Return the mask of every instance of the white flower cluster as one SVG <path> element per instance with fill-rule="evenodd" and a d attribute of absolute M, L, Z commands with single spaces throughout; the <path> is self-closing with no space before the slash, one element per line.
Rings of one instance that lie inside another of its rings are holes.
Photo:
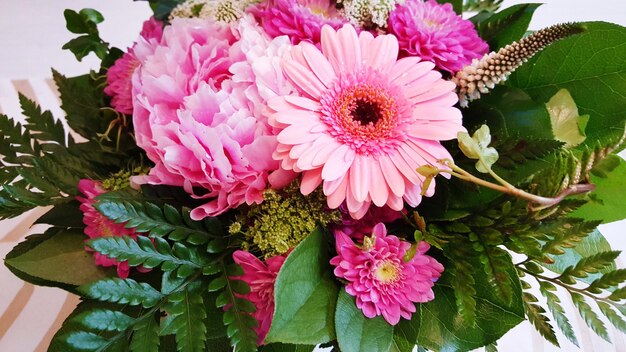
<path fill-rule="evenodd" d="M 400 4 L 404 3 L 404 0 L 341 0 L 337 2 L 342 4 L 345 17 L 349 19 L 353 24 L 365 27 L 375 27 L 384 28 L 387 26 L 387 22 L 390 12 L 395 8 L 396 4 Z"/>
<path fill-rule="evenodd" d="M 228 22 L 234 22 L 242 17 L 247 7 L 251 5 L 259 2 L 259 0 L 188 0 L 173 9 L 170 15 L 170 20 L 174 18 L 191 18 L 195 17 L 202 18 L 209 18 L 215 21 Z"/>

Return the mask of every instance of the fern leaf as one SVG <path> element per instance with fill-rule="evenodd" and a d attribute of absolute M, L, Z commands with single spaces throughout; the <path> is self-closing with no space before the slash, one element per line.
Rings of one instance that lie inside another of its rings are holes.
<path fill-rule="evenodd" d="M 190 352 L 203 351 L 205 338 L 207 330 L 204 321 L 206 314 L 205 308 L 202 296 L 200 292 L 200 282 L 195 282 L 187 286 L 184 290 L 171 294 L 168 298 L 167 312 L 171 317 L 170 328 L 175 334 L 178 351 L 183 352 Z"/>
<path fill-rule="evenodd" d="M 609 322 L 622 332 L 626 334 L 626 320 L 611 308 L 609 304 L 605 302 L 599 301 L 597 303 L 600 310 L 607 318 Z"/>
<path fill-rule="evenodd" d="M 205 262 L 196 249 L 187 248 L 184 252 L 179 249 L 178 253 L 183 252 L 183 255 L 175 255 L 166 240 L 159 238 L 154 238 L 154 245 L 149 238 L 142 236 L 138 236 L 136 240 L 128 236 L 120 237 L 103 237 L 94 239 L 88 242 L 88 246 L 100 253 L 120 261 L 128 261 L 129 266 L 142 266 L 149 269 L 154 268 L 161 265 L 164 271 L 170 271 L 175 270 L 182 266 L 188 267 L 192 272 L 196 269 L 200 269 L 204 266 Z M 183 245 L 177 242 L 178 248 Z"/>
<path fill-rule="evenodd" d="M 61 337 L 62 341 L 76 349 L 86 351 L 95 351 L 109 344 L 109 340 L 103 337 L 98 335 L 91 332 L 81 331 L 75 331 Z"/>
<path fill-rule="evenodd" d="M 539 159 L 556 151 L 562 147 L 563 143 L 552 139 L 533 140 L 531 141 L 508 137 L 504 140 L 496 141 L 493 146 L 498 150 L 499 158 L 496 164 L 499 166 L 509 169 L 513 168 L 517 165 L 525 163 L 531 160 Z"/>
<path fill-rule="evenodd" d="M 159 350 L 160 340 L 158 334 L 158 323 L 154 316 L 151 314 L 146 317 L 137 321 L 137 322 L 133 328 L 133 333 L 130 348 L 131 352 L 153 352 Z"/>
<path fill-rule="evenodd" d="M 51 142 L 66 146 L 66 134 L 62 123 L 58 120 L 54 119 L 51 112 L 49 111 L 42 112 L 41 107 L 34 102 L 30 100 L 25 96 L 20 93 L 19 96 L 19 101 L 27 122 L 26 126 L 33 136 L 40 142 Z"/>
<path fill-rule="evenodd" d="M 221 308 L 230 305 L 223 315 L 223 322 L 227 329 L 227 335 L 235 352 L 241 352 L 256 351 L 256 347 L 257 334 L 253 329 L 258 324 L 255 318 L 249 315 L 256 310 L 255 306 L 249 301 L 238 296 L 249 292 L 249 288 L 245 282 L 238 280 L 230 280 L 225 274 L 213 280 L 209 285 L 209 291 L 215 291 L 224 289 L 218 296 L 216 300 L 216 307 Z M 222 262 L 222 272 L 227 272 L 227 267 Z"/>
<path fill-rule="evenodd" d="M 141 305 L 146 308 L 156 305 L 163 297 L 163 295 L 146 283 L 139 283 L 132 279 L 127 279 L 111 278 L 98 281 L 79 287 L 78 291 L 89 298 L 104 301 L 122 304 L 137 305 Z"/>
<path fill-rule="evenodd" d="M 618 251 L 608 251 L 604 252 L 601 252 L 585 258 L 581 259 L 576 265 L 567 267 L 561 275 L 559 279 L 567 283 L 573 283 L 576 281 L 571 277 L 584 278 L 588 277 L 588 274 L 594 274 L 599 272 L 605 268 L 609 267 L 614 264 L 615 259 L 619 256 L 620 252 Z"/>
<path fill-rule="evenodd" d="M 586 302 L 583 296 L 579 294 L 574 292 L 570 292 L 571 297 L 574 304 L 578 310 L 581 316 L 585 321 L 588 326 L 599 336 L 606 340 L 606 341 L 610 342 L 608 332 L 603 322 L 599 319 L 597 315 L 592 309 Z"/>
<path fill-rule="evenodd" d="M 473 244 L 474 249 L 479 253 L 479 258 L 484 270 L 487 275 L 489 282 L 496 291 L 499 296 L 503 298 L 506 303 L 511 301 L 513 294 L 512 284 L 506 271 L 507 265 L 511 260 L 509 255 L 503 250 L 497 246 L 502 244 L 502 234 L 496 230 L 491 228 L 487 228 L 480 232 L 471 233 L 469 237 Z"/>
<path fill-rule="evenodd" d="M 626 281 L 626 269 L 618 269 L 607 273 L 592 282 L 586 289 L 586 291 L 596 294 L 602 293 L 601 289 L 608 289 L 612 287 L 616 286 Z"/>
<path fill-rule="evenodd" d="M 543 246 L 542 252 L 547 254 L 560 255 L 564 253 L 564 248 L 572 248 L 596 228 L 600 223 L 600 221 L 584 221 L 580 219 L 563 219 L 564 223 L 558 221 L 553 224 L 554 226 L 553 231 L 554 237 Z"/>
<path fill-rule="evenodd" d="M 71 321 L 78 323 L 89 329 L 104 331 L 123 331 L 132 326 L 134 319 L 127 315 L 121 312 L 105 309 L 96 309 L 84 312 L 72 318 Z"/>
<path fill-rule="evenodd" d="M 545 281 L 539 281 L 540 287 L 540 291 L 547 300 L 547 306 L 555 319 L 559 328 L 563 333 L 574 345 L 579 346 L 579 344 L 569 320 L 566 316 L 559 297 L 555 294 L 556 288 L 553 284 Z"/>
<path fill-rule="evenodd" d="M 531 294 L 524 292 L 523 294 L 523 298 L 526 314 L 530 322 L 541 335 L 548 341 L 560 348 L 553 326 L 550 323 L 549 318 L 545 315 L 546 311 L 541 306 L 537 304 L 538 300 Z"/>
<path fill-rule="evenodd" d="M 190 226 L 186 223 L 195 222 L 190 219 L 189 210 L 185 209 L 181 212 L 169 205 L 164 205 L 162 208 L 153 203 L 147 202 L 133 202 L 121 200 L 110 197 L 101 196 L 95 206 L 98 211 L 108 218 L 118 223 L 126 223 L 126 228 L 133 228 L 140 232 L 145 232 L 149 233 L 151 237 L 162 237 L 166 236 L 177 241 L 186 240 L 194 244 L 206 243 L 211 238 L 217 237 L 215 236 L 216 229 L 207 229 L 196 225 Z M 189 219 L 183 220 L 188 217 Z"/>

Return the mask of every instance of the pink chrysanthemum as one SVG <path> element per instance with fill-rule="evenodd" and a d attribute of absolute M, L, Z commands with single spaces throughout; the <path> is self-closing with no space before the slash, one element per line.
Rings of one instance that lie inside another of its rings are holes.
<path fill-rule="evenodd" d="M 250 292 L 243 297 L 255 304 L 256 310 L 252 315 L 259 323 L 255 330 L 258 336 L 257 344 L 261 346 L 270 328 L 274 310 L 274 285 L 279 271 L 284 263 L 286 256 L 275 256 L 267 259 L 264 263 L 249 252 L 238 250 L 233 255 L 233 260 L 243 268 L 244 275 L 238 277 L 234 277 L 247 283 L 250 287 Z"/>
<path fill-rule="evenodd" d="M 322 25 L 329 25 L 335 28 L 339 28 L 342 24 L 347 22 L 347 19 L 343 18 L 337 10 L 335 1 L 327 0 L 271 0 L 258 5 L 253 11 L 259 21 L 264 29 L 271 37 L 275 37 L 283 35 L 288 35 L 292 43 L 296 44 L 302 41 L 307 41 L 316 44 L 320 42 L 320 36 Z"/>
<path fill-rule="evenodd" d="M 278 94 L 290 94 L 292 89 L 280 70 L 280 59 L 291 46 L 286 36 L 271 41 L 249 15 L 233 25 L 198 19 L 175 19 L 166 27 L 160 45 L 152 46 L 141 41 L 134 50 L 141 64 L 133 76 L 134 111 L 133 118 L 137 145 L 144 149 L 155 165 L 147 176 L 133 178 L 133 184 L 149 183 L 182 186 L 194 197 L 209 199 L 209 202 L 192 210 L 191 217 L 197 219 L 216 215 L 245 203 L 260 203 L 263 199 L 263 192 L 268 186 L 279 187 L 291 180 L 283 171 L 273 172 L 280 168 L 278 162 L 271 158 L 276 146 L 276 138 L 262 113 L 266 100 Z"/>
<path fill-rule="evenodd" d="M 134 48 L 135 44 L 120 58 L 110 67 L 107 73 L 107 85 L 104 90 L 106 94 L 112 97 L 111 101 L 111 105 L 116 111 L 129 115 L 133 113 L 131 90 L 132 92 L 132 75 L 139 64 L 134 52 Z M 141 40 L 152 41 L 150 40 L 159 41 L 162 35 L 162 28 L 163 24 L 152 17 L 144 23 L 140 36 Z"/>
<path fill-rule="evenodd" d="M 91 238 L 107 237 L 114 236 L 130 236 L 135 239 L 137 236 L 134 229 L 125 228 L 123 223 L 118 224 L 107 218 L 98 212 L 93 206 L 96 197 L 106 192 L 102 187 L 100 182 L 87 179 L 81 179 L 78 185 L 78 189 L 85 197 L 78 196 L 75 198 L 81 202 L 80 209 L 83 213 L 83 222 L 86 226 L 84 233 Z M 117 273 L 120 278 L 124 278 L 128 277 L 130 269 L 127 261 L 119 262 L 95 251 L 94 256 L 96 264 L 104 267 L 117 266 Z M 87 250 L 92 251 L 88 247 Z"/>
<path fill-rule="evenodd" d="M 401 50 L 413 56 L 417 56 L 425 60 L 434 62 L 438 68 L 454 73 L 470 63 L 472 59 L 482 57 L 489 49 L 488 45 L 478 35 L 471 21 L 463 19 L 454 12 L 450 3 L 439 4 L 434 0 L 407 0 L 402 4 L 397 5 L 395 10 L 390 13 L 388 21 L 388 31 L 397 36 Z"/>
<path fill-rule="evenodd" d="M 379 224 L 374 227 L 373 234 L 373 243 L 362 248 L 356 246 L 348 236 L 339 230 L 335 233 L 337 256 L 331 259 L 330 263 L 336 267 L 334 271 L 335 275 L 348 281 L 345 292 L 356 297 L 356 305 L 369 318 L 382 315 L 388 323 L 394 325 L 398 323 L 401 317 L 409 319 L 416 309 L 413 302 L 422 303 L 434 299 L 434 294 L 432 290 L 434 283 L 441 275 L 445 268 L 433 258 L 424 254 L 430 248 L 426 242 L 419 242 L 415 256 L 406 263 L 403 258 L 410 247 L 410 243 L 399 240 L 396 236 L 388 235 L 384 224 Z"/>
<path fill-rule="evenodd" d="M 439 141 L 456 138 L 457 132 L 466 130 L 461 125 L 461 112 L 452 106 L 457 102 L 454 83 L 442 79 L 440 73 L 433 70 L 434 64 L 412 57 L 397 60 L 398 44 L 394 35 L 383 35 L 375 38 L 369 32 L 361 32 L 359 36 L 351 25 L 345 25 L 337 32 L 327 25 L 322 29 L 321 52 L 314 45 L 304 42 L 293 48 L 289 56 L 283 61 L 283 70 L 303 96 L 282 96 L 268 100 L 268 121 L 280 131 L 277 137 L 279 144 L 274 155 L 284 169 L 302 172 L 301 192 L 306 195 L 322 184 L 329 208 L 336 209 L 346 200 L 349 213 L 355 218 L 361 218 L 372 204 L 381 207 L 385 205 L 396 211 L 403 210 L 403 200 L 413 207 L 420 203 L 424 177 L 415 171 L 421 165 L 434 164 L 450 155 Z M 435 191 L 432 183 L 425 195 L 430 196 Z"/>
<path fill-rule="evenodd" d="M 370 207 L 366 214 L 362 218 L 357 220 L 353 218 L 350 215 L 345 205 L 341 205 L 339 209 L 342 215 L 341 223 L 333 227 L 341 231 L 355 240 L 360 243 L 362 242 L 364 237 L 371 234 L 375 225 L 379 223 L 390 223 L 402 218 L 403 213 L 407 211 L 399 211 L 393 210 L 386 206 L 382 207 Z"/>

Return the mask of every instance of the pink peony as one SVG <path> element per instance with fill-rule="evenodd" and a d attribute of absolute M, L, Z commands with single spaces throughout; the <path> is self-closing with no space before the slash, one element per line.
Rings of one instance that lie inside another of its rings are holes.
<path fill-rule="evenodd" d="M 438 141 L 456 138 L 458 132 L 463 130 L 460 111 L 452 106 L 457 102 L 454 83 L 442 79 L 440 73 L 433 70 L 434 64 L 412 57 L 397 60 L 398 44 L 394 35 L 382 35 L 375 38 L 369 32 L 361 32 L 359 36 L 351 25 L 346 25 L 336 32 L 329 25 L 322 28 L 321 51 L 312 44 L 304 42 L 293 48 L 283 63 L 283 71 L 304 97 L 289 95 L 268 100 L 268 121 L 280 131 L 277 137 L 279 144 L 274 155 L 284 169 L 303 173 L 301 192 L 306 195 L 322 184 L 329 208 L 336 209 L 345 201 L 349 212 L 356 219 L 363 217 L 372 203 L 379 207 L 386 206 L 398 212 L 404 208 L 403 200 L 413 207 L 420 203 L 424 177 L 415 170 L 425 164 L 438 165 L 438 160 L 452 157 Z M 435 192 L 432 182 L 425 195 L 430 196 Z"/>
<path fill-rule="evenodd" d="M 335 28 L 339 28 L 342 24 L 347 22 L 347 19 L 343 18 L 337 10 L 335 1 L 327 0 L 269 0 L 257 6 L 253 11 L 264 29 L 270 36 L 275 37 L 283 35 L 288 35 L 292 43 L 296 44 L 302 41 L 307 41 L 316 44 L 320 42 L 321 29 L 323 25 L 329 25 Z"/>
<path fill-rule="evenodd" d="M 83 213 L 83 222 L 86 226 L 84 233 L 91 238 L 107 237 L 112 236 L 130 236 L 135 239 L 137 236 L 134 229 L 129 229 L 124 227 L 124 223 L 118 224 L 107 218 L 98 212 L 93 206 L 96 197 L 106 192 L 102 187 L 100 182 L 87 179 L 83 179 L 79 181 L 78 188 L 84 197 L 77 196 L 76 199 L 81 202 L 80 209 Z M 127 278 L 129 274 L 130 268 L 127 261 L 119 262 L 115 259 L 110 258 L 105 255 L 95 252 L 94 257 L 96 264 L 104 267 L 117 266 L 117 273 L 120 278 Z M 87 250 L 92 251 L 88 247 Z"/>
<path fill-rule="evenodd" d="M 373 237 L 373 245 L 366 245 L 362 248 L 355 245 L 349 237 L 341 231 L 335 233 L 337 256 L 331 259 L 330 263 L 336 267 L 334 271 L 335 275 L 348 281 L 345 288 L 347 293 L 356 297 L 356 305 L 369 318 L 382 315 L 389 324 L 396 325 L 401 317 L 410 320 L 412 313 L 416 311 L 414 302 L 422 303 L 434 299 L 433 285 L 445 268 L 433 258 L 424 254 L 430 248 L 426 242 L 420 242 L 414 257 L 406 263 L 404 259 L 405 253 L 411 247 L 410 243 L 399 240 L 396 236 L 388 235 L 385 227 L 382 223 L 374 226 Z"/>
<path fill-rule="evenodd" d="M 475 58 L 482 57 L 489 49 L 488 45 L 479 37 L 471 21 L 463 19 L 454 12 L 450 3 L 439 4 L 434 0 L 429 0 L 425 2 L 421 0 L 407 0 L 402 4 L 397 5 L 395 10 L 390 13 L 388 23 L 389 32 L 397 36 L 401 50 L 412 56 L 417 56 L 425 60 L 434 62 L 438 68 L 454 73 L 470 63 Z"/>
<path fill-rule="evenodd" d="M 112 97 L 111 102 L 112 107 L 117 111 L 129 115 L 133 113 L 131 90 L 132 92 L 132 75 L 139 64 L 139 62 L 135 55 L 134 50 L 135 44 L 120 58 L 110 67 L 107 73 L 107 85 L 104 90 L 106 94 Z M 150 40 L 159 41 L 162 35 L 162 30 L 163 24 L 152 17 L 144 23 L 140 36 L 141 40 L 152 41 Z"/>
<path fill-rule="evenodd" d="M 147 183 L 183 186 L 188 193 L 198 198 L 210 198 L 209 202 L 192 210 L 191 217 L 197 219 L 216 215 L 245 203 L 260 203 L 263 199 L 263 191 L 270 183 L 277 188 L 289 182 L 291 175 L 279 169 L 278 162 L 271 158 L 276 146 L 276 139 L 261 112 L 266 100 L 278 94 L 291 94 L 291 86 L 284 78 L 279 65 L 280 59 L 291 46 L 286 37 L 270 40 L 249 16 L 234 24 L 217 23 L 200 19 L 174 19 L 170 26 L 166 27 L 160 44 L 155 47 L 141 41 L 135 49 L 141 64 L 133 77 L 134 112 L 133 116 L 137 145 L 144 149 L 155 165 L 147 176 L 132 178 L 135 184 Z"/>
<path fill-rule="evenodd" d="M 255 330 L 258 336 L 257 344 L 261 346 L 270 328 L 274 310 L 274 286 L 278 273 L 287 256 L 275 256 L 267 259 L 264 263 L 249 252 L 239 250 L 233 253 L 233 260 L 242 267 L 244 271 L 244 275 L 235 278 L 239 279 L 247 283 L 250 287 L 250 292 L 242 297 L 252 302 L 256 306 L 256 311 L 251 315 L 258 321 L 258 325 Z"/>

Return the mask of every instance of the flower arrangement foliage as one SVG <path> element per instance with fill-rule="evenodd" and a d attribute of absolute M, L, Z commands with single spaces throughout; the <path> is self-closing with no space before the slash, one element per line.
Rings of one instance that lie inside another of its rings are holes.
<path fill-rule="evenodd" d="M 625 147 L 626 65 L 626 28 L 605 22 L 567 23 L 528 33 L 528 23 L 539 4 L 523 4 L 500 10 L 500 1 L 229 0 L 149 0 L 155 16 L 147 20 L 135 44 L 125 51 L 111 47 L 99 35 L 97 25 L 105 19 L 95 10 L 65 11 L 68 30 L 79 36 L 65 45 L 79 60 L 92 53 L 102 60 L 98 71 L 73 78 L 53 71 L 69 130 L 25 96 L 19 98 L 27 122 L 20 124 L 0 114 L 0 219 L 11 218 L 37 207 L 51 207 L 36 222 L 50 226 L 44 233 L 27 238 L 7 255 L 4 263 L 19 277 L 34 284 L 61 287 L 83 298 L 51 342 L 50 351 L 311 351 L 317 346 L 343 351 L 471 350 L 483 346 L 494 348 L 499 338 L 526 318 L 549 341 L 558 346 L 557 327 L 574 345 L 579 343 L 561 301 L 568 294 L 587 325 L 602 338 L 611 340 L 605 320 L 626 334 L 626 270 L 615 265 L 617 255 L 597 228 L 601 224 L 626 218 L 626 162 L 615 154 Z"/>

